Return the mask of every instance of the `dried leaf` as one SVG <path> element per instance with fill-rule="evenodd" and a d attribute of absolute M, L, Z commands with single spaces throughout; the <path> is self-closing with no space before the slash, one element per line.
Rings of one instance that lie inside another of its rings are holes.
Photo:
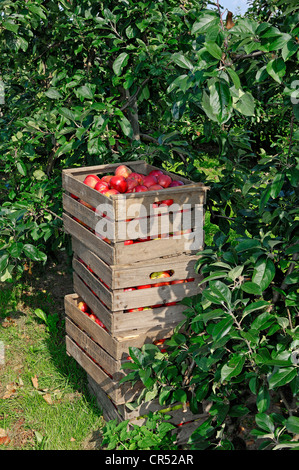
<path fill-rule="evenodd" d="M 16 393 L 17 389 L 17 388 L 16 384 L 12 382 L 13 383 L 9 383 L 11 384 L 6 385 L 6 391 L 2 397 L 2 399 L 7 399 L 14 395 Z"/>
<path fill-rule="evenodd" d="M 54 404 L 53 403 L 52 399 L 50 394 L 44 394 L 43 397 L 46 402 L 50 405 Z"/>
<path fill-rule="evenodd" d="M 8 445 L 10 441 L 10 438 L 9 438 L 6 430 L 1 428 L 0 429 L 0 445 Z"/>
<path fill-rule="evenodd" d="M 34 387 L 34 388 L 38 389 L 39 388 L 38 385 L 38 380 L 36 374 L 35 376 L 31 378 L 32 383 Z"/>

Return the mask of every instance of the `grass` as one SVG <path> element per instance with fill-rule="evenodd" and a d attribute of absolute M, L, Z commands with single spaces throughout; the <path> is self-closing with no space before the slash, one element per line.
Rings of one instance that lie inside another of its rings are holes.
<path fill-rule="evenodd" d="M 104 425 L 101 411 L 88 391 L 86 385 L 86 374 L 73 359 L 66 355 L 64 335 L 64 322 L 55 309 L 55 300 L 51 294 L 34 288 L 32 281 L 0 287 L 0 338 L 5 348 L 4 364 L 0 365 L 0 430 L 8 436 L 8 440 L 0 446 L 0 450 L 13 449 L 81 450 L 91 446 L 91 437 Z M 43 308 L 48 318 L 55 319 L 45 323 L 35 314 L 36 308 Z"/>

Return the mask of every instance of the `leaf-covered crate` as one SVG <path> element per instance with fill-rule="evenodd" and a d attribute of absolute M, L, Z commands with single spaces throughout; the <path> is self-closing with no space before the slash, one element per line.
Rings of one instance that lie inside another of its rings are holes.
<path fill-rule="evenodd" d="M 119 380 L 125 373 L 121 368 L 122 363 L 129 360 L 129 348 L 133 346 L 140 347 L 146 343 L 159 343 L 159 338 L 162 341 L 167 332 L 163 329 L 153 332 L 124 336 L 112 337 L 112 335 L 101 326 L 93 321 L 90 317 L 80 310 L 78 306 L 82 299 L 76 294 L 65 295 L 66 333 L 66 345 L 67 353 L 73 357 L 78 363 L 112 399 L 115 404 L 125 403 L 134 399 L 141 387 L 141 383 L 133 387 L 127 383 L 120 385 Z"/>
<path fill-rule="evenodd" d="M 129 265 L 108 265 L 78 240 L 73 237 L 72 242 L 74 255 L 73 260 L 74 274 L 73 272 L 74 289 L 84 300 L 98 318 L 112 335 L 116 336 L 121 333 L 156 331 L 162 328 L 173 328 L 184 319 L 183 311 L 185 307 L 179 303 L 184 297 L 197 294 L 201 289 L 197 284 L 202 280 L 202 276 L 196 273 L 195 267 L 198 257 L 193 255 L 184 255 L 161 258 L 139 262 Z M 153 278 L 159 274 L 169 277 Z"/>
<path fill-rule="evenodd" d="M 203 226 L 204 222 L 204 207 L 208 188 L 201 183 L 195 183 L 178 175 L 162 170 L 174 180 L 181 180 L 185 185 L 152 191 L 143 192 L 118 194 L 108 197 L 83 183 L 86 176 L 92 174 L 101 177 L 108 174 L 113 174 L 119 164 L 97 166 L 63 170 L 62 174 L 64 191 L 63 202 L 64 212 L 63 216 L 65 231 L 80 240 L 84 240 L 85 245 L 110 265 L 129 264 L 162 256 L 186 253 L 191 253 L 195 254 L 202 249 L 204 242 Z M 141 161 L 123 163 L 133 171 L 146 175 L 158 168 Z M 166 200 L 172 201 L 171 211 L 166 207 L 161 206 L 161 202 Z"/>

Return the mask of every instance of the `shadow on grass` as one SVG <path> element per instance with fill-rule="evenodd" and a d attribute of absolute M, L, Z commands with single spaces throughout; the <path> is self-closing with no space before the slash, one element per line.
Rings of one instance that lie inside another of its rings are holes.
<path fill-rule="evenodd" d="M 66 353 L 65 334 L 65 323 L 64 296 L 73 292 L 72 277 L 69 264 L 65 258 L 58 263 L 50 262 L 45 266 L 36 265 L 32 267 L 32 274 L 26 272 L 22 279 L 14 283 L 4 283 L 0 285 L 0 326 L 6 327 L 6 322 L 33 322 L 37 324 L 44 325 L 48 333 L 40 337 L 40 341 L 44 341 L 50 355 L 50 359 L 59 375 L 63 378 L 65 382 L 74 392 L 81 395 L 92 410 L 95 416 L 102 416 L 102 411 L 99 407 L 93 395 L 89 392 L 86 372 L 79 366 L 75 360 Z M 95 431 L 85 446 L 93 448 L 98 440 Z M 37 308 L 44 313 L 44 317 L 40 317 L 36 313 Z"/>

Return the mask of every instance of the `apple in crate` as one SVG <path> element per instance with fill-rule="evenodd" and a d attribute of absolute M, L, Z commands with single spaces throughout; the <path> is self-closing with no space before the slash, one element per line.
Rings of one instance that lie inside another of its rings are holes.
<path fill-rule="evenodd" d="M 84 301 L 80 301 L 78 305 L 78 307 L 82 312 L 87 313 L 89 311 L 89 307 L 88 306 Z"/>
<path fill-rule="evenodd" d="M 161 190 L 164 188 L 159 184 L 154 184 L 147 189 L 150 191 L 157 190 Z"/>
<path fill-rule="evenodd" d="M 159 170 L 153 170 L 148 174 L 151 176 L 159 177 L 157 176 L 162 175 L 163 175 L 163 171 Z"/>
<path fill-rule="evenodd" d="M 120 194 L 120 192 L 115 189 L 110 189 L 107 191 L 102 193 L 106 196 L 109 197 L 112 195 Z"/>
<path fill-rule="evenodd" d="M 170 187 L 169 186 L 172 182 L 172 180 L 170 176 L 164 174 L 157 176 L 158 184 L 160 185 L 164 188 Z"/>
<path fill-rule="evenodd" d="M 129 177 L 126 179 L 127 185 L 127 191 L 126 191 L 127 193 L 132 192 L 133 192 L 134 188 L 136 188 L 138 185 L 138 183 L 136 179 Z"/>
<path fill-rule="evenodd" d="M 145 177 L 143 181 L 143 185 L 147 187 L 147 188 L 153 185 L 158 183 L 158 181 L 156 177 L 156 176 L 153 175 L 149 175 Z"/>
<path fill-rule="evenodd" d="M 124 177 L 125 178 L 126 178 L 133 172 L 125 165 L 121 165 L 117 167 L 115 171 L 115 175 L 119 176 L 120 175 Z"/>
<path fill-rule="evenodd" d="M 144 192 L 148 191 L 148 188 L 146 186 L 142 185 L 139 185 L 135 187 L 133 191 L 134 192 Z"/>
<path fill-rule="evenodd" d="M 125 193 L 128 185 L 126 180 L 124 176 L 120 175 L 116 175 L 112 177 L 110 181 L 110 186 L 111 188 L 116 190 L 120 193 Z"/>
<path fill-rule="evenodd" d="M 111 178 L 115 175 L 106 175 L 102 177 L 101 180 L 101 181 L 105 182 L 109 183 L 108 184 L 110 188 L 110 182 Z"/>
<path fill-rule="evenodd" d="M 175 187 L 184 185 L 184 183 L 183 182 L 178 180 L 175 180 L 171 182 L 169 186 L 170 187 Z"/>
<path fill-rule="evenodd" d="M 96 175 L 87 175 L 84 180 L 83 183 L 91 187 L 92 188 L 94 188 L 96 184 L 100 181 L 100 178 Z"/>
<path fill-rule="evenodd" d="M 99 181 L 95 186 L 94 189 L 100 192 L 105 192 L 109 190 L 109 184 L 107 182 L 103 181 Z"/>
<path fill-rule="evenodd" d="M 142 185 L 143 183 L 143 182 L 145 175 L 142 175 L 138 173 L 134 172 L 133 172 L 128 176 L 131 178 L 135 179 L 137 181 L 138 185 Z"/>

